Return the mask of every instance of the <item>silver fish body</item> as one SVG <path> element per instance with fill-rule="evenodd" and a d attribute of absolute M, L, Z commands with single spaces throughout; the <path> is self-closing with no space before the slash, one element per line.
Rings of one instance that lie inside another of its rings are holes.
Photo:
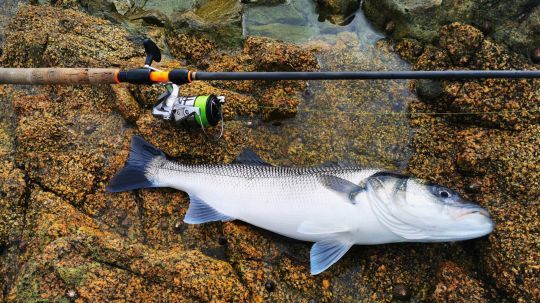
<path fill-rule="evenodd" d="M 318 274 L 339 260 L 353 244 L 365 245 L 398 242 L 432 242 L 462 240 L 482 236 L 492 231 L 493 225 L 488 213 L 477 205 L 464 201 L 452 190 L 416 179 L 372 169 L 364 169 L 356 167 L 320 167 L 302 168 L 270 166 L 252 153 L 248 152 L 240 156 L 240 163 L 224 165 L 192 165 L 171 161 L 165 154 L 138 137 L 134 137 L 129 158 L 124 168 L 111 182 L 108 189 L 113 192 L 145 187 L 170 187 L 187 192 L 190 197 L 190 206 L 184 220 L 192 225 L 215 221 L 240 220 L 276 233 L 299 240 L 316 242 L 311 251 L 311 274 Z"/>

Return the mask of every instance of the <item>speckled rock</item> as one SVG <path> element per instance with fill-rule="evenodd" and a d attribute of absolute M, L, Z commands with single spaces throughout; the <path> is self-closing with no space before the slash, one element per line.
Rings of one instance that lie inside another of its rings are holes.
<path fill-rule="evenodd" d="M 470 294 L 482 301 L 495 299 L 527 302 L 539 300 L 539 294 L 534 285 L 540 284 L 538 270 L 534 261 L 540 257 L 538 251 L 539 239 L 536 235 L 539 229 L 537 215 L 540 210 L 538 200 L 540 193 L 538 187 L 531 185 L 540 182 L 538 147 L 540 143 L 538 133 L 539 110 L 538 95 L 540 84 L 537 80 L 498 80 L 491 79 L 471 81 L 443 81 L 444 94 L 436 102 L 422 103 L 415 101 L 409 104 L 411 115 L 411 126 L 417 128 L 411 144 L 415 151 L 407 166 L 411 174 L 457 189 L 469 199 L 477 202 L 487 208 L 493 216 L 496 225 L 495 230 L 486 240 L 477 241 L 471 248 L 480 260 L 475 269 L 481 276 L 472 280 L 476 295 Z M 449 54 L 455 50 L 466 49 L 469 42 L 452 35 L 470 35 L 470 27 L 454 24 L 441 30 L 446 46 L 440 48 L 428 46 L 413 66 L 417 69 L 455 68 L 454 64 L 464 64 L 462 60 L 452 60 Z M 500 45 L 483 39 L 466 67 L 497 69 L 527 69 L 532 68 Z M 434 294 L 434 299 L 442 301 L 454 300 L 442 285 Z M 495 293 L 486 289 L 482 281 L 487 281 L 500 290 Z M 456 114 L 434 116 L 431 112 L 451 112 Z M 460 55 L 455 58 L 464 58 Z"/>
<path fill-rule="evenodd" d="M 470 276 L 466 271 L 461 268 L 456 264 L 452 262 L 443 262 L 439 267 L 437 274 L 438 282 L 432 297 L 435 302 L 457 302 L 461 302 L 465 297 L 468 302 L 476 302 L 480 303 L 485 302 L 490 302 L 485 293 L 485 287 L 482 282 L 475 278 Z"/>
<path fill-rule="evenodd" d="M 26 262 L 8 295 L 9 302 L 25 302 L 43 300 L 69 300 L 74 292 L 80 301 L 92 300 L 107 301 L 120 298 L 127 300 L 194 302 L 246 301 L 248 293 L 228 263 L 207 257 L 199 251 L 186 249 L 176 246 L 166 250 L 156 250 L 139 243 L 131 242 L 115 233 L 101 229 L 99 223 L 78 210 L 62 199 L 50 193 L 33 188 L 28 216 L 31 220 L 23 238 L 28 242 L 28 248 L 22 258 Z"/>
<path fill-rule="evenodd" d="M 2 62 L 4 67 L 44 67 L 48 66 L 63 67 L 79 67 L 84 66 L 103 67 L 118 66 L 133 56 L 142 56 L 144 49 L 126 39 L 129 35 L 127 31 L 102 19 L 91 17 L 81 12 L 73 10 L 64 10 L 52 7 L 40 6 L 25 6 L 19 10 L 16 18 L 10 23 L 3 48 Z M 107 48 L 107 52 L 98 51 Z"/>
<path fill-rule="evenodd" d="M 314 57 L 312 53 L 297 46 L 280 42 L 269 38 L 257 37 L 248 37 L 244 44 L 244 52 L 250 55 L 257 69 L 263 71 L 313 71 L 318 69 L 318 65 L 316 57 Z"/>
<path fill-rule="evenodd" d="M 507 79 L 479 79 L 481 80 L 458 81 L 442 81 L 443 93 L 435 100 L 429 100 L 433 105 L 432 110 L 455 112 L 460 113 L 455 116 L 455 120 L 476 124 L 507 129 L 519 129 L 539 122 L 540 101 L 540 81 L 532 79 L 511 80 Z M 501 45 L 484 38 L 482 33 L 471 26 L 455 23 L 441 28 L 440 47 L 427 46 L 422 54 L 417 58 L 414 68 L 418 70 L 435 70 L 463 68 L 500 70 L 505 69 L 535 69 L 534 65 L 529 65 L 521 58 L 510 52 Z"/>

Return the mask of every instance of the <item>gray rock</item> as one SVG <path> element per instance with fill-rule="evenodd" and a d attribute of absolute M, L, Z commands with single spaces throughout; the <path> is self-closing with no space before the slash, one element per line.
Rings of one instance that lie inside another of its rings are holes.
<path fill-rule="evenodd" d="M 129 20 L 133 21 L 138 20 L 142 20 L 144 24 L 157 26 L 159 27 L 163 27 L 168 21 L 168 19 L 166 15 L 161 12 L 157 10 L 138 10 L 135 12 L 127 16 Z"/>
<path fill-rule="evenodd" d="M 194 11 L 172 13 L 169 29 L 179 33 L 195 33 L 214 42 L 217 46 L 229 48 L 240 46 L 242 41 L 242 14 L 243 8 L 241 3 L 237 0 L 209 0 Z"/>
<path fill-rule="evenodd" d="M 112 0 L 117 12 L 122 15 L 124 15 L 131 10 L 131 9 L 134 5 L 134 4 L 133 0 Z"/>
<path fill-rule="evenodd" d="M 468 23 L 481 27 L 489 23 L 489 34 L 499 42 L 503 42 L 522 54 L 529 54 L 532 49 L 540 44 L 540 2 L 535 0 L 495 1 L 475 0 L 453 1 L 431 0 L 365 0 L 362 5 L 366 15 L 379 29 L 384 29 L 389 22 L 393 22 L 394 27 L 391 33 L 392 37 L 397 39 L 406 38 L 413 38 L 429 44 L 437 38 L 439 27 L 454 22 Z"/>

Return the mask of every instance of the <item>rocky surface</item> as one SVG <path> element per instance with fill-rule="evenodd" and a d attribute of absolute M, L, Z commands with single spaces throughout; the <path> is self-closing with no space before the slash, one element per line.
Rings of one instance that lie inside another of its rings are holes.
<path fill-rule="evenodd" d="M 415 151 L 407 166 L 411 174 L 422 177 L 459 189 L 469 198 L 488 208 L 496 224 L 495 230 L 485 242 L 480 241 L 468 248 L 478 262 L 477 271 L 482 274 L 487 284 L 493 283 L 499 291 L 497 301 L 506 296 L 513 301 L 531 302 L 540 300 L 539 293 L 534 285 L 540 284 L 537 260 L 540 256 L 538 231 L 540 227 L 537 217 L 540 210 L 540 190 L 537 185 L 540 181 L 539 156 L 540 80 L 476 80 L 472 81 L 446 81 L 442 83 L 442 95 L 423 103 L 415 101 L 410 104 L 411 124 L 418 128 L 411 144 Z M 507 51 L 502 46 L 484 38 L 478 30 L 470 26 L 455 23 L 441 28 L 439 46 L 426 46 L 423 53 L 413 59 L 415 69 L 428 70 L 462 68 L 535 69 Z M 455 292 L 449 293 L 448 289 L 454 287 L 449 279 L 460 276 L 459 270 L 451 269 L 454 264 L 441 269 L 440 275 L 445 284 L 437 287 L 434 298 L 439 301 L 459 301 Z M 468 278 L 474 295 L 467 296 L 480 302 L 485 301 L 486 290 L 476 278 Z M 397 48 L 407 57 L 412 53 L 406 50 L 415 45 L 409 41 L 403 41 Z M 447 116 L 426 114 L 430 112 L 452 112 L 457 114 Z"/>
<path fill-rule="evenodd" d="M 241 45 L 242 37 L 242 4 L 236 0 L 207 0 L 199 7 L 194 10 L 173 13 L 171 17 L 170 26 L 169 30 L 173 30 L 175 34 L 191 37 L 204 38 L 221 47 L 226 48 L 233 48 Z"/>
<path fill-rule="evenodd" d="M 8 224 L 0 226 L 0 300 L 9 302 L 66 301 L 281 302 L 359 302 L 424 301 L 447 302 L 538 301 L 538 195 L 539 172 L 538 81 L 485 81 L 441 82 L 438 93 L 425 102 L 418 101 L 405 81 L 339 82 L 300 83 L 287 81 L 276 83 L 232 82 L 195 83 L 181 87 L 184 94 L 213 93 L 227 95 L 226 131 L 222 140 L 214 143 L 199 132 L 175 128 L 153 118 L 148 110 L 160 93 L 159 87 L 131 86 L 81 86 L 1 87 L 0 92 L 0 161 L 0 220 Z M 272 163 L 290 165 L 312 165 L 345 159 L 364 165 L 407 170 L 410 174 L 456 188 L 460 193 L 488 208 L 496 221 L 496 231 L 487 238 L 461 243 L 429 244 L 396 244 L 353 248 L 341 261 L 319 276 L 309 276 L 309 244 L 281 237 L 240 222 L 215 223 L 192 227 L 182 223 L 189 201 L 186 193 L 165 189 L 143 190 L 113 195 L 104 191 L 106 183 L 127 159 L 130 137 L 136 133 L 182 161 L 194 163 L 230 162 L 245 146 L 253 148 Z M 225 53 L 202 37 L 186 33 L 164 36 L 177 61 L 165 57 L 160 68 L 187 66 L 213 71 L 352 69 L 389 69 L 408 68 L 391 52 L 394 48 L 420 70 L 498 65 L 502 68 L 531 67 L 472 27 L 454 24 L 440 30 L 440 44 L 434 46 L 406 40 L 393 47 L 387 40 L 368 47 L 352 33 L 344 33 L 300 47 L 264 38 L 247 38 L 240 52 Z M 135 67 L 143 61 L 139 37 L 112 23 L 77 11 L 50 7 L 24 6 L 8 28 L 2 59 L 2 66 L 104 66 Z M 433 111 L 453 111 L 460 115 L 432 115 Z M 495 117 L 485 111 L 502 111 Z M 294 115 L 296 119 L 276 120 Z"/>
<path fill-rule="evenodd" d="M 472 0 L 460 1 L 428 0 L 409 0 L 405 1 L 389 0 L 366 0 L 362 3 L 367 17 L 377 26 L 398 39 L 407 37 L 430 43 L 438 37 L 438 29 L 442 26 L 455 21 L 476 25 L 498 41 L 505 43 L 526 56 L 535 48 L 540 46 L 540 4 L 535 0 L 503 1 L 494 1 Z"/>
<path fill-rule="evenodd" d="M 327 19 L 332 23 L 341 25 L 349 23 L 354 12 L 358 9 L 360 5 L 360 1 L 356 0 L 318 0 L 317 3 L 318 11 L 322 19 Z"/>

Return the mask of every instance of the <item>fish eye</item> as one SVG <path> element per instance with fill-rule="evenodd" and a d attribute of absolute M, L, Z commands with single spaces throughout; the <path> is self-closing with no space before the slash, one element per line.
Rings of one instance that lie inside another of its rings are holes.
<path fill-rule="evenodd" d="M 451 198 L 454 194 L 453 193 L 450 189 L 439 186 L 433 186 L 432 191 L 434 195 L 438 197 L 443 199 L 447 199 Z"/>
<path fill-rule="evenodd" d="M 439 196 L 443 198 L 449 198 L 451 195 L 448 191 L 444 190 L 440 190 L 439 192 Z"/>

